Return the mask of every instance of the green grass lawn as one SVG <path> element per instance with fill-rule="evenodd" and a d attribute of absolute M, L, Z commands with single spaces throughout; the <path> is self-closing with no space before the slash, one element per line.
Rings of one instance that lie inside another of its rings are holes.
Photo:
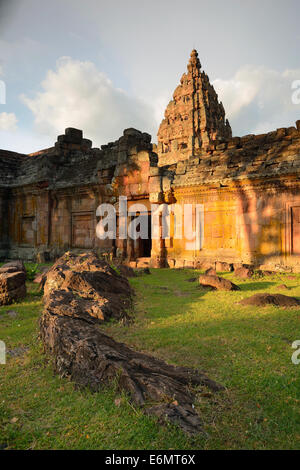
<path fill-rule="evenodd" d="M 226 391 L 212 395 L 198 391 L 196 405 L 209 438 L 203 436 L 189 437 L 173 425 L 160 426 L 154 418 L 144 416 L 141 410 L 132 406 L 126 396 L 122 396 L 121 405 L 116 407 L 115 399 L 121 397 L 112 386 L 108 386 L 98 393 L 92 393 L 88 390 L 76 390 L 74 384 L 53 374 L 50 360 L 44 356 L 38 337 L 38 320 L 42 307 L 42 297 L 34 283 L 28 283 L 28 296 L 24 302 L 0 308 L 0 338 L 14 355 L 9 355 L 7 365 L 0 365 L 0 446 L 12 449 L 237 449 L 300 449 L 300 367 L 291 363 L 292 342 L 300 338 L 300 309 L 282 309 L 274 307 L 256 308 L 239 306 L 238 300 L 259 292 L 281 293 L 300 297 L 300 276 L 289 280 L 287 275 L 276 275 L 255 280 L 237 281 L 231 273 L 223 275 L 239 284 L 242 290 L 238 292 L 207 292 L 186 280 L 200 273 L 192 270 L 161 270 L 130 280 L 136 292 L 133 324 L 125 327 L 113 322 L 102 328 L 116 339 L 175 364 L 201 368 L 211 378 L 225 385 Z M 283 283 L 290 287 L 290 291 L 278 291 L 277 287 Z M 18 313 L 17 318 L 11 318 L 6 312 L 13 310 Z"/>

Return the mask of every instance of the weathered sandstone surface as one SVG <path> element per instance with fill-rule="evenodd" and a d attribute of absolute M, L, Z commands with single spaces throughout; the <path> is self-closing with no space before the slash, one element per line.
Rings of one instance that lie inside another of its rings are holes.
<path fill-rule="evenodd" d="M 270 305 L 274 305 L 280 307 L 296 307 L 300 305 L 300 300 L 294 297 L 288 296 L 281 294 L 272 294 L 262 293 L 260 294 L 256 294 L 248 298 L 244 299 L 239 303 L 242 305 L 263 306 Z"/>
<path fill-rule="evenodd" d="M 199 281 L 200 285 L 206 287 L 210 287 L 215 290 L 232 291 L 240 290 L 239 286 L 236 285 L 230 281 L 221 277 L 215 275 L 211 275 L 203 274 L 199 276 Z"/>

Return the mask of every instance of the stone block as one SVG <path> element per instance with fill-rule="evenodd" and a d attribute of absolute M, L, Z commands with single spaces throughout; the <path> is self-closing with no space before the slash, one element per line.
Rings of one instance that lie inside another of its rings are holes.
<path fill-rule="evenodd" d="M 276 131 L 276 137 L 278 138 L 282 138 L 286 136 L 286 128 L 278 128 Z"/>
<path fill-rule="evenodd" d="M 154 176 L 149 178 L 149 189 L 150 193 L 154 193 L 161 192 L 161 180 L 160 176 Z"/>
<path fill-rule="evenodd" d="M 147 143 L 151 143 L 151 139 L 152 139 L 151 135 L 145 132 L 143 133 L 142 134 L 143 140 Z"/>
<path fill-rule="evenodd" d="M 137 262 L 135 261 L 130 261 L 126 264 L 128 264 L 128 266 L 132 268 L 136 268 L 137 266 Z"/>
<path fill-rule="evenodd" d="M 287 129 L 287 136 L 297 136 L 299 135 L 296 127 L 292 126 L 288 128 Z"/>
<path fill-rule="evenodd" d="M 22 260 L 14 260 L 4 264 L 1 268 L 1 272 L 6 272 L 9 268 L 10 270 L 10 272 L 22 272 L 26 273 L 26 270 L 24 264 Z"/>
<path fill-rule="evenodd" d="M 26 278 L 26 274 L 22 271 L 17 272 L 4 272 L 0 274 L 0 305 L 7 305 L 13 302 L 23 298 L 26 296 L 26 283 L 25 285 Z M 6 268 L 9 270 L 10 268 Z"/>
<path fill-rule="evenodd" d="M 65 137 L 66 137 L 65 141 L 71 143 L 75 144 L 79 144 L 82 142 L 83 136 L 82 130 L 80 130 L 73 128 L 66 128 L 65 131 Z"/>
<path fill-rule="evenodd" d="M 195 262 L 192 260 L 184 260 L 184 268 L 187 269 L 194 269 L 195 265 Z"/>
<path fill-rule="evenodd" d="M 184 267 L 184 260 L 180 259 L 176 259 L 175 268 L 178 269 L 183 269 Z"/>
<path fill-rule="evenodd" d="M 186 163 L 182 162 L 180 162 L 177 164 L 176 171 L 176 175 L 182 175 L 186 173 Z"/>
<path fill-rule="evenodd" d="M 92 141 L 88 139 L 84 138 L 83 140 L 82 138 L 82 145 L 87 149 L 93 148 L 92 147 Z"/>
<path fill-rule="evenodd" d="M 160 167 L 154 166 L 150 166 L 149 171 L 149 176 L 159 176 L 160 169 L 158 168 Z"/>
<path fill-rule="evenodd" d="M 123 131 L 123 136 L 132 137 L 136 137 L 141 138 L 142 134 L 140 131 L 133 128 L 128 128 Z M 151 138 L 150 136 L 150 140 L 151 142 Z"/>
<path fill-rule="evenodd" d="M 216 262 L 215 269 L 218 272 L 232 272 L 233 270 L 233 264 L 225 262 Z"/>

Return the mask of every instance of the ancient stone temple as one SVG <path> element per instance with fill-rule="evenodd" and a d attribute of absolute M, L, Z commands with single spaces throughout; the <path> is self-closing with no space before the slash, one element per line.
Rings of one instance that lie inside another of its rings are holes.
<path fill-rule="evenodd" d="M 232 133 L 228 120 L 225 121 L 225 113 L 223 105 L 218 101 L 218 97 L 205 72 L 201 72 L 201 65 L 199 60 L 197 51 L 193 49 L 188 66 L 188 72 L 183 75 L 178 86 L 174 92 L 173 99 L 168 105 L 165 112 L 165 117 L 160 126 L 158 133 L 158 152 L 160 165 L 164 165 L 174 163 L 187 157 L 192 154 L 197 156 L 202 148 L 206 148 L 213 142 L 231 137 Z"/>
<path fill-rule="evenodd" d="M 78 252 L 88 249 L 94 249 L 133 264 L 176 267 L 190 266 L 198 267 L 223 263 L 224 267 L 234 263 L 246 263 L 270 269 L 300 270 L 300 120 L 295 127 L 283 128 L 265 134 L 233 137 L 223 106 L 207 76 L 201 67 L 197 52 L 193 50 L 186 70 L 168 105 L 158 132 L 158 145 L 151 144 L 151 135 L 132 129 L 126 129 L 118 140 L 94 149 L 91 141 L 83 138 L 82 131 L 70 128 L 57 141 L 53 147 L 30 155 L 24 155 L 4 150 L 0 151 L 0 254 L 1 258 L 54 259 L 67 250 Z M 142 215 L 148 221 L 149 237 L 136 239 L 121 237 L 120 196 L 127 196 L 127 223 Z M 116 216 L 116 239 L 101 240 L 96 234 L 96 227 L 101 216 L 97 215 L 97 207 L 104 203 L 114 204 Z M 184 231 L 181 237 L 176 237 L 178 219 L 172 207 L 183 207 L 188 204 L 192 206 L 192 228 L 199 226 L 198 238 L 192 241 Z M 151 230 L 151 207 L 155 204 L 170 208 L 170 228 L 168 237 L 163 237 L 161 227 L 157 238 Z M 137 210 L 137 204 L 143 204 L 142 213 Z M 196 213 L 196 205 L 200 211 L 200 218 Z"/>

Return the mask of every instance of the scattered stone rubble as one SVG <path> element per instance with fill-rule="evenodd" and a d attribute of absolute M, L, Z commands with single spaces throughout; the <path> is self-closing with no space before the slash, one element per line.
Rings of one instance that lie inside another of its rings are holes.
<path fill-rule="evenodd" d="M 208 276 L 217 276 L 217 273 L 215 269 L 214 268 L 210 268 L 206 270 L 204 274 Z"/>
<path fill-rule="evenodd" d="M 241 279 L 248 279 L 254 276 L 254 270 L 251 266 L 245 265 L 241 265 L 243 266 L 238 266 L 234 271 L 235 276 Z"/>
<path fill-rule="evenodd" d="M 288 296 L 281 294 L 275 294 L 259 293 L 261 294 L 256 294 L 239 302 L 242 305 L 261 306 L 274 305 L 280 307 L 299 307 L 300 303 L 300 300 L 294 297 Z"/>
<path fill-rule="evenodd" d="M 216 262 L 215 268 L 217 272 L 231 272 L 235 269 L 234 268 L 233 264 L 225 262 Z"/>
<path fill-rule="evenodd" d="M 236 285 L 230 281 L 221 277 L 214 275 L 201 274 L 199 277 L 199 281 L 200 285 L 204 287 L 208 287 L 215 290 L 228 291 L 235 291 L 240 290 L 239 286 Z"/>
<path fill-rule="evenodd" d="M 282 284 L 278 286 L 277 289 L 284 290 L 289 290 L 288 286 L 286 284 Z"/>

